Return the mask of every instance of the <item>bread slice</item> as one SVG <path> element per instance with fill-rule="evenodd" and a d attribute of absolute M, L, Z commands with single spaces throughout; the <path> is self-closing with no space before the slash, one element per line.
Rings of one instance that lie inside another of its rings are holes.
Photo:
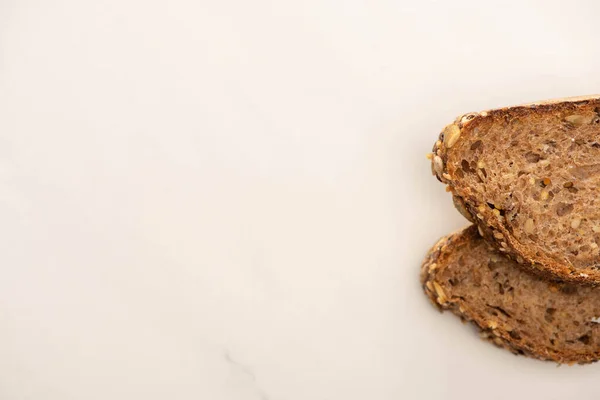
<path fill-rule="evenodd" d="M 444 129 L 435 145 L 431 156 L 433 172 L 440 181 L 449 185 L 457 208 L 470 220 L 480 226 L 482 234 L 495 243 L 497 248 L 529 269 L 553 278 L 577 282 L 600 283 L 600 96 L 582 97 L 499 109 L 461 116 Z"/>
<path fill-rule="evenodd" d="M 588 363 L 600 359 L 600 303 L 600 290 L 590 285 L 582 285 L 565 282 L 552 282 L 516 267 L 516 263 L 502 255 L 478 235 L 476 226 L 472 226 L 460 232 L 443 238 L 431 249 L 422 266 L 421 281 L 426 294 L 439 309 L 451 311 L 465 320 L 472 321 L 481 331 L 481 337 L 513 352 L 544 360 L 550 360 L 560 363 Z"/>

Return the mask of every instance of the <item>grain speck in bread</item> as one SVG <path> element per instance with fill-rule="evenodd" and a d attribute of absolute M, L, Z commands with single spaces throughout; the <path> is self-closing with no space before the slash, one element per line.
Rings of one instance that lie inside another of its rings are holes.
<path fill-rule="evenodd" d="M 482 337 L 514 353 L 565 364 L 594 362 L 600 358 L 600 290 L 589 285 L 581 285 L 564 282 L 552 282 L 518 268 L 515 263 L 493 249 L 479 234 L 475 225 L 442 239 L 433 247 L 423 263 L 421 271 L 421 282 L 427 295 L 438 308 L 451 311 L 462 318 L 472 322 L 480 329 Z"/>
<path fill-rule="evenodd" d="M 480 226 L 483 234 L 502 252 L 531 270 L 547 277 L 576 282 L 600 283 L 600 97 L 590 96 L 500 109 L 464 115 L 444 129 L 434 147 L 432 156 L 433 170 L 439 180 L 449 185 L 459 211 Z"/>

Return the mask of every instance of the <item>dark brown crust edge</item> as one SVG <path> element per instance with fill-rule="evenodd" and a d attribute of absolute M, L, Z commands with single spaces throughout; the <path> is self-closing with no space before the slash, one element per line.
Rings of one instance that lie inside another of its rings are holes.
<path fill-rule="evenodd" d="M 447 261 L 451 252 L 472 240 L 478 239 L 477 226 L 473 225 L 465 229 L 442 238 L 430 249 L 422 264 L 420 274 L 420 281 L 425 293 L 436 308 L 441 311 L 449 310 L 464 321 L 471 322 L 478 330 L 481 338 L 509 351 L 516 355 L 524 355 L 536 359 L 571 365 L 592 363 L 600 360 L 600 352 L 592 354 L 563 354 L 551 353 L 546 348 L 528 346 L 511 338 L 510 333 L 498 326 L 492 329 L 490 322 L 478 316 L 476 312 L 471 312 L 465 301 L 459 298 L 448 298 L 440 285 L 436 281 L 436 276 L 448 266 Z"/>
<path fill-rule="evenodd" d="M 452 143 L 448 143 L 448 137 L 444 137 L 446 129 L 440 133 L 439 138 L 434 145 L 432 155 L 432 172 L 440 182 L 447 184 L 454 197 L 455 206 L 468 220 L 477 224 L 481 235 L 507 256 L 518 263 L 526 270 L 548 279 L 595 285 L 600 285 L 600 271 L 588 270 L 576 270 L 545 255 L 536 255 L 534 251 L 518 242 L 498 216 L 488 207 L 477 208 L 478 200 L 467 186 L 461 185 L 460 181 L 454 179 L 447 171 L 448 152 L 451 151 Z M 502 118 L 506 116 L 515 117 L 525 114 L 537 113 L 542 114 L 570 110 L 574 111 L 580 106 L 600 106 L 600 95 L 559 99 L 525 105 L 497 109 L 475 113 L 469 113 L 458 117 L 452 125 L 458 127 L 459 135 L 455 142 L 469 136 L 474 128 L 487 118 Z"/>

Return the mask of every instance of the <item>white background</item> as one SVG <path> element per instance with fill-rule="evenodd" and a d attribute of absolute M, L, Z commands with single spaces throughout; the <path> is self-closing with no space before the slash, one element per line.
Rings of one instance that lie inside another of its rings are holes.
<path fill-rule="evenodd" d="M 255 400 L 538 399 L 597 399 L 600 365 L 565 367 L 514 356 L 479 340 L 471 328 L 450 315 L 436 313 L 420 290 L 417 277 L 421 259 L 437 238 L 465 224 L 442 186 L 432 176 L 425 156 L 442 127 L 460 113 L 543 99 L 600 92 L 599 2 L 531 1 L 527 2 L 334 0 L 164 0 L 0 0 L 0 400 L 138 399 Z"/>

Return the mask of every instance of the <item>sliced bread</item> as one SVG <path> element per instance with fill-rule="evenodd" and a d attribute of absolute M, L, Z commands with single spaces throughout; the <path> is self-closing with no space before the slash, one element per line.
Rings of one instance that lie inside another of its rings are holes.
<path fill-rule="evenodd" d="M 600 290 L 589 285 L 549 281 L 516 267 L 516 263 L 503 256 L 479 235 L 474 225 L 462 231 L 443 238 L 431 249 L 422 266 L 421 281 L 425 292 L 436 306 L 442 310 L 450 310 L 463 319 L 473 322 L 480 330 L 482 337 L 513 352 L 544 360 L 550 360 L 560 363 L 588 363 L 600 359 L 600 296 Z"/>
<path fill-rule="evenodd" d="M 481 233 L 500 250 L 527 268 L 551 278 L 577 282 L 600 283 L 600 97 L 593 96 L 584 98 L 573 98 L 467 114 L 458 118 L 444 129 L 434 147 L 431 159 L 433 172 L 440 181 L 449 185 L 456 207 L 471 221 L 479 225 Z"/>

